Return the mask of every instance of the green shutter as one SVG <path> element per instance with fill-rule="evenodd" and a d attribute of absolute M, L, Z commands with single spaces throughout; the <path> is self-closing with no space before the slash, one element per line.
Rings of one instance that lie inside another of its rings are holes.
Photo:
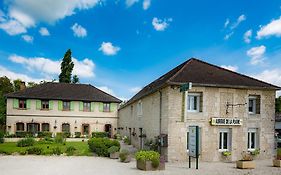
<path fill-rule="evenodd" d="M 36 100 L 36 109 L 39 110 L 41 109 L 41 100 Z"/>
<path fill-rule="evenodd" d="M 52 110 L 53 110 L 53 101 L 51 99 L 49 102 L 49 109 Z"/>
<path fill-rule="evenodd" d="M 115 103 L 111 103 L 110 106 L 110 112 L 113 112 L 117 110 L 117 104 Z"/>
<path fill-rule="evenodd" d="M 83 111 L 83 102 L 79 102 L 79 110 L 82 111 Z"/>
<path fill-rule="evenodd" d="M 103 103 L 101 101 L 99 104 L 99 112 L 103 112 Z"/>
<path fill-rule="evenodd" d="M 62 111 L 63 107 L 63 102 L 62 101 L 58 101 L 58 110 Z"/>
<path fill-rule="evenodd" d="M 29 99 L 27 99 L 26 102 L 26 108 L 29 109 L 30 109 L 31 104 L 31 100 Z"/>
<path fill-rule="evenodd" d="M 95 108 L 94 102 L 91 102 L 91 111 L 94 111 L 94 106 Z"/>
<path fill-rule="evenodd" d="M 19 108 L 19 100 L 14 98 L 13 101 L 13 108 Z"/>
<path fill-rule="evenodd" d="M 73 111 L 74 109 L 74 102 L 72 100 L 70 103 L 70 110 Z"/>

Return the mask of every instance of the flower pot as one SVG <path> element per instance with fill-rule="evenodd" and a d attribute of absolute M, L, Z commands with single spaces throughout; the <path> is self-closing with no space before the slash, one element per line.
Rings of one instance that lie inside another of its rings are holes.
<path fill-rule="evenodd" d="M 253 161 L 246 161 L 240 160 L 236 162 L 236 167 L 240 169 L 254 169 L 255 167 L 255 162 Z"/>
<path fill-rule="evenodd" d="M 110 159 L 118 159 L 119 157 L 119 152 L 114 152 L 116 153 L 110 153 Z"/>
<path fill-rule="evenodd" d="M 120 161 L 124 163 L 129 163 L 131 160 L 131 156 L 129 154 L 124 161 Z"/>
<path fill-rule="evenodd" d="M 136 165 L 137 163 L 137 168 L 141 170 L 148 171 L 153 171 L 158 170 L 159 167 L 155 168 L 152 166 L 152 161 L 147 161 L 137 160 Z"/>
<path fill-rule="evenodd" d="M 281 160 L 274 159 L 273 162 L 273 166 L 276 167 L 281 167 Z"/>

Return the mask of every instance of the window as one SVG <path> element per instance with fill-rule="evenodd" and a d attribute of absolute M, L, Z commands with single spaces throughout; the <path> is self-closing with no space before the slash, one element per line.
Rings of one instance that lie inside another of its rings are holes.
<path fill-rule="evenodd" d="M 142 115 L 142 102 L 140 100 L 137 105 L 137 115 L 140 116 Z"/>
<path fill-rule="evenodd" d="M 22 109 L 26 109 L 27 105 L 27 103 L 25 99 L 19 99 L 19 108 Z"/>
<path fill-rule="evenodd" d="M 249 114 L 260 114 L 260 96 L 249 96 L 248 103 L 248 110 Z"/>
<path fill-rule="evenodd" d="M 90 111 L 91 107 L 91 103 L 89 102 L 83 102 L 83 110 L 86 111 Z"/>
<path fill-rule="evenodd" d="M 64 123 L 63 125 L 62 123 L 62 132 L 70 132 L 70 125 L 68 123 Z"/>
<path fill-rule="evenodd" d="M 257 149 L 257 142 L 258 144 L 257 139 L 257 129 L 253 128 L 252 129 L 248 129 L 248 142 L 247 146 L 248 144 L 248 149 L 249 151 Z"/>
<path fill-rule="evenodd" d="M 41 103 L 41 109 L 45 110 L 44 109 L 46 110 L 49 109 L 49 100 L 42 100 Z"/>
<path fill-rule="evenodd" d="M 103 111 L 106 112 L 110 112 L 110 103 L 103 103 Z"/>
<path fill-rule="evenodd" d="M 70 110 L 70 102 L 68 101 L 63 101 L 63 110 L 67 110 L 66 111 Z"/>
<path fill-rule="evenodd" d="M 187 108 L 188 112 L 201 112 L 200 108 L 200 104 L 202 101 L 200 93 L 190 93 L 188 94 L 187 103 Z"/>
<path fill-rule="evenodd" d="M 42 123 L 42 131 L 44 132 L 45 131 L 49 131 L 49 123 Z"/>
<path fill-rule="evenodd" d="M 24 131 L 24 123 L 16 123 L 16 131 Z"/>
<path fill-rule="evenodd" d="M 230 140 L 231 142 L 230 135 L 230 129 L 220 129 L 219 132 L 219 151 L 229 151 L 230 147 Z"/>

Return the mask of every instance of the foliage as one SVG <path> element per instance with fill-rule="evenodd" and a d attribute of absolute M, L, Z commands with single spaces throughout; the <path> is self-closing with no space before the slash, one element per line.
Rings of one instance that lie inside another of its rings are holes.
<path fill-rule="evenodd" d="M 4 133 L 0 131 L 0 144 L 3 143 L 4 143 Z"/>
<path fill-rule="evenodd" d="M 120 147 L 116 146 L 110 146 L 112 147 L 108 148 L 108 152 L 109 154 L 118 152 L 120 149 Z"/>
<path fill-rule="evenodd" d="M 29 148 L 25 151 L 29 154 L 33 154 L 40 155 L 42 153 L 43 149 L 39 147 L 31 147 Z"/>
<path fill-rule="evenodd" d="M 71 137 L 71 133 L 69 132 L 63 132 L 63 136 L 66 138 L 70 138 Z"/>
<path fill-rule="evenodd" d="M 52 153 L 55 155 L 61 155 L 63 153 L 60 147 L 58 145 L 56 148 L 55 146 L 52 150 Z"/>
<path fill-rule="evenodd" d="M 92 137 L 95 138 L 103 138 L 108 137 L 108 132 L 92 132 Z"/>
<path fill-rule="evenodd" d="M 28 82 L 27 84 L 27 88 L 29 88 L 33 87 L 38 86 L 38 84 L 34 82 Z"/>
<path fill-rule="evenodd" d="M 32 146 L 36 143 L 35 142 L 34 138 L 26 138 L 22 139 L 17 142 L 17 146 L 19 147 L 23 147 Z"/>
<path fill-rule="evenodd" d="M 49 137 L 44 137 L 44 138 L 39 140 L 38 143 L 41 144 L 53 144 L 54 143 L 54 139 L 53 139 Z"/>
<path fill-rule="evenodd" d="M 241 154 L 242 154 L 242 160 L 245 161 L 252 161 L 253 159 L 253 155 L 252 157 L 251 153 L 243 151 Z"/>
<path fill-rule="evenodd" d="M 31 137 L 32 135 L 32 133 L 25 131 L 16 131 L 15 134 L 17 138 Z"/>
<path fill-rule="evenodd" d="M 80 138 L 81 136 L 81 132 L 75 132 L 75 138 Z"/>
<path fill-rule="evenodd" d="M 116 140 L 111 140 L 107 138 L 93 138 L 88 140 L 89 149 L 94 153 L 95 153 L 99 156 L 108 157 L 109 155 L 108 149 L 113 146 L 117 146 L 120 150 L 120 143 Z"/>
<path fill-rule="evenodd" d="M 66 148 L 66 152 L 67 156 L 71 156 L 75 154 L 74 153 L 76 150 L 77 149 L 73 146 L 69 146 Z"/>
<path fill-rule="evenodd" d="M 158 152 L 154 151 L 138 151 L 135 156 L 136 156 L 137 161 L 138 160 L 145 161 L 156 161 L 156 160 L 160 161 L 160 154 Z"/>
<path fill-rule="evenodd" d="M 156 138 L 155 140 L 151 139 L 149 139 L 151 140 L 147 140 L 144 145 L 150 150 L 155 151 L 159 150 L 158 149 L 159 143 Z"/>
<path fill-rule="evenodd" d="M 17 79 L 13 81 L 14 89 L 15 92 L 20 90 L 21 85 L 22 81 L 23 80 Z"/>
<path fill-rule="evenodd" d="M 255 150 L 250 152 L 251 155 L 255 156 L 260 154 L 260 149 L 255 149 Z"/>
<path fill-rule="evenodd" d="M 152 160 L 152 167 L 157 168 L 158 167 L 160 163 L 160 159 L 159 159 L 155 157 L 153 158 L 152 158 L 151 162 Z"/>
<path fill-rule="evenodd" d="M 121 140 L 121 135 L 117 133 L 116 134 L 115 133 L 113 137 L 115 138 L 113 139 Z"/>
<path fill-rule="evenodd" d="M 71 51 L 72 50 L 68 49 L 64 56 L 64 57 L 61 63 L 61 72 L 59 76 L 59 82 L 62 83 L 62 82 L 65 83 L 71 83 L 71 78 L 74 65 L 73 61 L 72 60 Z"/>
<path fill-rule="evenodd" d="M 281 97 L 280 95 L 277 99 L 276 97 L 275 104 L 275 108 L 276 112 L 281 112 Z"/>
<path fill-rule="evenodd" d="M 123 139 L 124 143 L 128 144 L 129 146 L 131 143 L 130 139 L 126 136 L 124 136 Z"/>
<path fill-rule="evenodd" d="M 1 77 L 0 78 L 0 125 L 4 125 L 6 122 L 6 100 L 4 96 L 6 94 L 14 91 L 13 85 L 12 84 L 10 80 L 10 79 L 5 76 Z"/>
<path fill-rule="evenodd" d="M 54 139 L 55 143 L 64 144 L 66 140 L 64 134 L 62 133 L 57 133 Z"/>
<path fill-rule="evenodd" d="M 74 75 L 72 79 L 72 83 L 74 84 L 78 84 L 79 82 L 80 81 L 78 76 L 76 75 Z"/>
<path fill-rule="evenodd" d="M 277 155 L 276 159 L 279 160 L 281 160 L 281 148 L 278 148 L 277 151 Z"/>
<path fill-rule="evenodd" d="M 121 162 L 124 162 L 127 158 L 129 155 L 129 151 L 125 149 L 124 149 L 120 151 L 119 157 Z"/>
<path fill-rule="evenodd" d="M 37 137 L 41 138 L 46 137 L 50 137 L 48 138 L 52 137 L 52 132 L 44 131 L 42 132 L 38 132 L 38 133 Z"/>
<path fill-rule="evenodd" d="M 223 151 L 222 154 L 223 156 L 227 156 L 226 157 L 231 155 L 231 152 L 227 151 Z"/>

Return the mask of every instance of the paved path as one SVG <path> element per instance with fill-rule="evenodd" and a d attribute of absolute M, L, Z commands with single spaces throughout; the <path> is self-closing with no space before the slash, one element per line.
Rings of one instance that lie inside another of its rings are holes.
<path fill-rule="evenodd" d="M 174 175 L 178 174 L 183 175 L 224 175 L 228 174 L 249 175 L 281 175 L 281 168 L 271 167 L 271 160 L 257 161 L 257 168 L 253 170 L 240 170 L 236 169 L 234 163 L 211 163 L 201 162 L 200 165 L 199 170 L 191 169 L 187 169 L 187 163 L 167 163 L 165 171 L 144 172 L 136 169 L 135 161 L 128 163 L 122 163 L 117 160 L 112 160 L 107 158 L 89 157 L 78 157 L 56 156 L 0 156 L 0 175 L 70 175 L 141 175 L 145 174 L 160 175 Z"/>

